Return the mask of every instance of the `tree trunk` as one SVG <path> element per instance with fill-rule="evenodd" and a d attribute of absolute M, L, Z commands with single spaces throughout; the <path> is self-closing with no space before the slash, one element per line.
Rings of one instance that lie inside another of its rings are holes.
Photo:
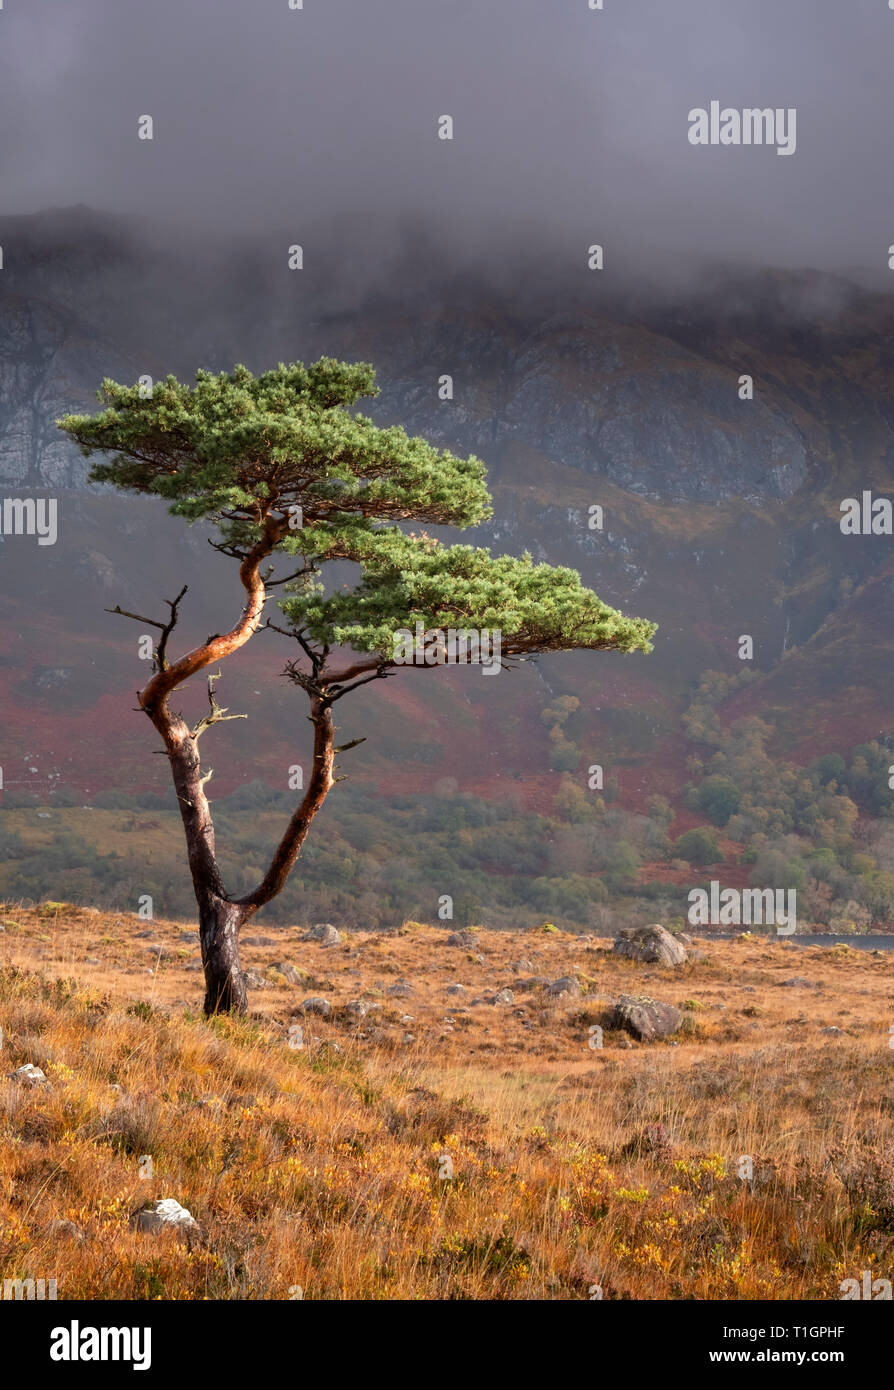
<path fill-rule="evenodd" d="M 191 730 L 181 715 L 172 712 L 167 701 L 172 691 L 195 673 L 245 644 L 258 626 L 265 601 L 265 585 L 259 574 L 259 564 L 277 545 L 286 521 L 267 517 L 263 537 L 244 558 L 239 573 L 247 596 L 241 619 L 229 633 L 212 637 L 171 666 L 163 655 L 167 637 L 176 620 L 177 601 L 171 602 L 172 618 L 156 653 L 157 672 L 139 696 L 140 704 L 165 742 L 184 829 L 191 875 L 199 910 L 202 957 L 206 987 L 204 1007 L 206 1015 L 247 1012 L 246 983 L 239 959 L 238 932 L 243 923 L 281 891 L 304 843 L 309 826 L 334 782 L 334 726 L 330 698 L 318 683 L 311 690 L 311 719 L 315 728 L 313 768 L 305 796 L 291 819 L 264 879 L 254 892 L 235 902 L 228 897 L 216 858 L 214 828 L 204 787 L 212 772 L 202 776 L 197 741 L 202 730 L 219 720 L 209 680 L 211 715 Z M 366 663 L 338 674 L 342 682 L 380 667 L 378 662 Z"/>
<path fill-rule="evenodd" d="M 242 906 L 210 894 L 200 905 L 200 926 L 202 957 L 206 987 L 204 1010 L 206 1016 L 222 1013 L 245 1014 L 247 1005 L 246 984 L 239 956 L 238 931 L 248 914 Z"/>

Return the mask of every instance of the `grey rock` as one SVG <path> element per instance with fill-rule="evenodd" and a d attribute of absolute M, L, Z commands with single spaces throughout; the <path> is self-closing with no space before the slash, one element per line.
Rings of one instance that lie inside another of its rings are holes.
<path fill-rule="evenodd" d="M 514 994 L 511 989 L 505 988 L 497 992 L 492 1001 L 493 1005 L 510 1005 L 514 1003 Z"/>
<path fill-rule="evenodd" d="M 328 947 L 338 945 L 341 941 L 341 935 L 332 924 L 315 924 L 301 937 L 301 941 L 314 942 Z"/>
<path fill-rule="evenodd" d="M 197 1224 L 189 1211 L 173 1198 L 166 1198 L 154 1202 L 134 1213 L 131 1219 L 137 1230 L 154 1233 L 169 1229 L 184 1231 L 197 1229 Z"/>
<path fill-rule="evenodd" d="M 575 976 L 566 976 L 549 983 L 546 988 L 547 995 L 553 998 L 558 998 L 565 996 L 572 998 L 579 998 L 582 992 L 579 982 Z"/>
<path fill-rule="evenodd" d="M 466 992 L 466 987 L 459 983 L 452 983 L 447 986 L 446 993 L 451 996 L 463 996 Z"/>
<path fill-rule="evenodd" d="M 479 944 L 477 933 L 469 929 L 463 929 L 458 931 L 450 933 L 446 939 L 446 945 L 457 947 L 473 950 L 477 948 Z"/>
<path fill-rule="evenodd" d="M 647 1042 L 668 1037 L 678 1029 L 683 1019 L 682 1013 L 673 1006 L 644 996 L 621 995 L 609 1016 L 609 1027 L 626 1031 L 638 1040 Z"/>
<path fill-rule="evenodd" d="M 332 1007 L 329 1001 L 321 996 L 312 996 L 305 1000 L 300 1007 L 302 1012 L 306 1013 L 315 1014 L 324 1017 L 329 1017 L 332 1011 Z"/>
<path fill-rule="evenodd" d="M 685 963 L 687 959 L 686 948 L 679 939 L 675 937 L 659 924 L 653 924 L 646 927 L 622 929 L 614 942 L 613 950 L 615 954 L 628 958 L 644 962 L 675 966 Z"/>
<path fill-rule="evenodd" d="M 11 1073 L 7 1074 L 8 1078 L 28 1087 L 43 1086 L 49 1085 L 48 1079 L 42 1069 L 30 1063 L 26 1063 L 16 1069 Z"/>
<path fill-rule="evenodd" d="M 289 985 L 300 985 L 304 978 L 301 972 L 291 964 L 287 962 L 279 962 L 270 966 L 269 969 L 277 972 Z"/>

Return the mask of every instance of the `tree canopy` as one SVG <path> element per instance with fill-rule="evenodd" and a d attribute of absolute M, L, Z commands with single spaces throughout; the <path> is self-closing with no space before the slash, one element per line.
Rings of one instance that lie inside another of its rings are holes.
<path fill-rule="evenodd" d="M 407 520 L 463 528 L 483 522 L 492 514 L 483 463 L 474 456 L 463 459 L 397 427 L 382 427 L 352 408 L 359 399 L 378 395 L 373 366 L 324 358 L 311 365 L 283 365 L 254 377 L 243 365 L 228 373 L 197 372 L 192 388 L 169 376 L 149 390 L 105 380 L 99 398 L 106 408 L 97 415 L 68 415 L 60 423 L 88 456 L 99 450 L 114 457 L 93 467 L 90 480 L 166 499 L 171 512 L 192 521 L 207 519 L 218 527 L 224 552 L 242 559 L 255 547 L 302 557 L 301 570 L 278 601 L 293 627 L 325 647 L 340 645 L 390 656 L 395 630 L 422 622 L 429 628 L 499 629 L 504 657 L 580 648 L 649 652 L 654 623 L 623 616 L 583 586 L 575 570 L 534 563 L 530 555 L 495 557 L 481 547 L 443 544 L 427 534 L 407 534 L 397 523 Z M 335 559 L 356 561 L 363 569 L 354 589 L 327 594 L 318 576 L 322 563 Z"/>

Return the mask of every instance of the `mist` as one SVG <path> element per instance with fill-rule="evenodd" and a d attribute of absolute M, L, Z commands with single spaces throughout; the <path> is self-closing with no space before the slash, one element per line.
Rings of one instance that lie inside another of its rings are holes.
<path fill-rule="evenodd" d="M 6 8 L 0 17 L 0 156 L 6 214 L 83 205 L 124 216 L 151 245 L 213 260 L 215 247 L 243 254 L 245 274 L 275 275 L 285 263 L 288 245 L 301 244 L 311 290 L 337 307 L 386 291 L 423 295 L 429 279 L 483 280 L 509 295 L 535 293 L 538 283 L 587 283 L 587 248 L 604 246 L 603 283 L 655 289 L 695 283 L 703 263 L 819 270 L 887 288 L 887 248 L 894 240 L 894 196 L 889 179 L 894 14 L 879 1 L 755 0 L 746 7 L 723 0 L 606 0 L 600 12 L 581 0 L 324 0 L 290 10 L 287 0 L 152 0 L 30 0 L 27 9 Z M 798 138 L 794 156 L 780 159 L 773 148 L 698 148 L 688 143 L 688 113 L 717 99 L 722 105 L 797 108 Z M 453 140 L 438 139 L 438 119 L 453 119 Z M 152 116 L 153 139 L 138 139 L 138 120 Z"/>

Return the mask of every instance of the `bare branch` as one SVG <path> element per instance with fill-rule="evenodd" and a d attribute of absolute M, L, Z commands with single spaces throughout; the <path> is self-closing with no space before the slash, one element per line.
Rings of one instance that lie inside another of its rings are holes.
<path fill-rule="evenodd" d="M 274 588 L 288 583 L 315 572 L 315 567 L 312 565 L 305 565 L 304 567 L 281 579 L 272 580 L 269 577 L 265 578 L 265 584 L 268 589 Z M 273 573 L 273 568 L 271 567 L 267 574 Z"/>
<path fill-rule="evenodd" d="M 151 619 L 122 609 L 119 605 L 114 608 L 104 610 L 110 613 L 124 616 L 150 626 L 156 627 L 163 630 L 166 625 L 162 622 Z"/>
<path fill-rule="evenodd" d="M 162 628 L 162 636 L 155 653 L 156 664 L 158 671 L 165 671 L 168 667 L 166 656 L 166 648 L 168 639 L 178 620 L 178 607 L 189 586 L 184 585 L 174 601 L 165 600 L 171 610 L 169 622 Z"/>
<path fill-rule="evenodd" d="M 221 670 L 214 674 L 209 674 L 208 680 L 209 714 L 203 717 L 191 732 L 191 737 L 196 741 L 206 729 L 218 723 L 236 719 L 247 718 L 247 714 L 229 714 L 227 707 L 221 707 L 217 702 L 214 692 L 215 683 L 221 678 Z"/>
<path fill-rule="evenodd" d="M 376 679 L 383 679 L 394 674 L 394 663 L 387 663 L 383 662 L 375 671 L 343 687 L 334 686 L 328 687 L 330 704 L 335 702 L 351 691 Z"/>
<path fill-rule="evenodd" d="M 206 538 L 208 544 L 218 551 L 232 558 L 245 559 L 248 552 L 231 545 L 214 541 L 210 538 Z"/>
<path fill-rule="evenodd" d="M 161 631 L 162 635 L 154 654 L 154 664 L 157 672 L 163 671 L 167 669 L 165 653 L 167 641 L 178 620 L 178 606 L 189 586 L 184 585 L 180 592 L 174 600 L 165 600 L 171 611 L 170 617 L 167 622 L 162 622 L 124 610 L 119 605 L 105 611 L 127 617 L 143 624 L 157 628 Z"/>
<path fill-rule="evenodd" d="M 338 754 L 357 746 L 367 740 L 365 736 L 350 741 L 342 745 L 336 746 L 332 749 L 334 754 Z"/>

